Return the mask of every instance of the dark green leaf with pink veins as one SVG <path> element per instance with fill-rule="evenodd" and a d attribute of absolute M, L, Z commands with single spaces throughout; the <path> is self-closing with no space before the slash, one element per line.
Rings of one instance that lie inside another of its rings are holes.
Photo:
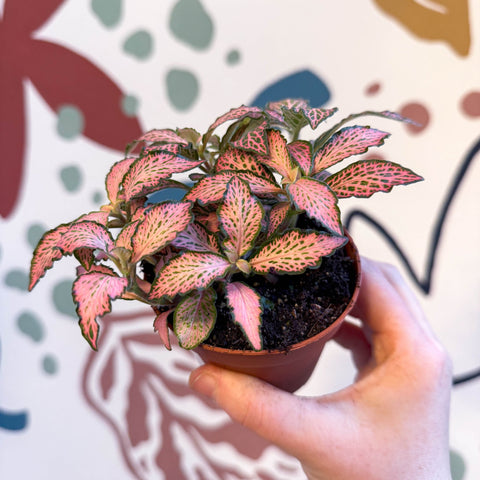
<path fill-rule="evenodd" d="M 367 151 L 369 147 L 382 145 L 385 138 L 389 136 L 389 133 L 364 126 L 354 126 L 343 128 L 332 136 L 328 141 L 315 155 L 313 162 L 313 174 L 320 172 L 351 156 L 363 153 Z"/>
<path fill-rule="evenodd" d="M 93 349 L 97 350 L 97 344 L 99 329 L 97 318 L 111 311 L 111 301 L 122 296 L 128 284 L 128 279 L 117 276 L 112 270 L 104 266 L 94 266 L 89 272 L 79 275 L 74 283 L 72 292 L 73 298 L 77 305 L 77 313 L 80 319 L 79 323 L 84 336 Z"/>
<path fill-rule="evenodd" d="M 160 272 L 153 284 L 150 296 L 151 299 L 158 299 L 164 296 L 171 298 L 178 294 L 182 295 L 196 289 L 204 289 L 211 285 L 212 282 L 223 277 L 231 267 L 231 263 L 222 256 L 213 253 L 187 252 L 172 259 Z"/>
<path fill-rule="evenodd" d="M 284 273 L 303 273 L 307 268 L 318 267 L 322 257 L 331 255 L 335 251 L 346 243 L 346 237 L 336 236 L 321 232 L 310 232 L 306 233 L 298 230 L 291 230 L 280 236 L 275 238 L 262 247 L 258 253 L 248 261 L 251 267 L 256 273 L 266 274 L 271 272 Z"/>
<path fill-rule="evenodd" d="M 404 185 L 417 182 L 424 179 L 412 171 L 397 164 L 391 162 L 379 160 L 366 160 L 354 163 L 327 178 L 326 182 L 339 198 L 354 197 L 368 197 L 377 192 L 389 192 L 395 185 Z"/>
<path fill-rule="evenodd" d="M 242 282 L 233 282 L 227 284 L 226 291 L 226 296 L 228 303 L 232 310 L 234 321 L 240 325 L 250 343 L 255 350 L 261 350 L 262 344 L 260 334 L 261 315 L 262 313 L 260 295 L 251 288 Z"/>
<path fill-rule="evenodd" d="M 174 154 L 169 152 L 161 151 L 141 157 L 134 162 L 124 177 L 122 185 L 123 191 L 123 199 L 127 201 L 135 197 L 146 195 L 157 190 L 163 181 L 170 178 L 175 173 L 179 173 L 187 171 L 201 164 L 203 160 L 191 160 Z"/>
<path fill-rule="evenodd" d="M 222 228 L 226 235 L 224 246 L 226 253 L 232 255 L 235 261 L 251 249 L 257 236 L 260 231 L 264 212 L 260 202 L 252 196 L 248 184 L 234 176 L 228 183 L 223 203 L 219 209 L 218 213 Z"/>
<path fill-rule="evenodd" d="M 336 196 L 329 186 L 324 183 L 308 177 L 304 177 L 299 179 L 295 182 L 287 186 L 287 190 L 293 203 L 298 210 L 305 211 L 308 216 L 316 220 L 333 233 L 343 236 L 343 229 L 341 223 L 340 211 L 338 207 L 338 200 Z"/>
<path fill-rule="evenodd" d="M 194 348 L 207 339 L 214 326 L 216 319 L 216 309 L 215 305 L 216 295 L 215 291 L 211 288 L 206 290 L 197 292 L 185 298 L 180 302 L 175 310 L 173 327 L 176 335 L 179 340 L 180 346 L 186 349 L 190 349 Z"/>

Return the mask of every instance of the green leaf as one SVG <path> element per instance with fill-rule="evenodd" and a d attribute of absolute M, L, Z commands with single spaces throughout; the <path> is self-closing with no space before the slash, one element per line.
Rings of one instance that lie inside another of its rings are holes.
<path fill-rule="evenodd" d="M 196 292 L 181 301 L 175 310 L 173 329 L 179 341 L 180 346 L 186 349 L 191 349 L 196 347 L 201 343 L 208 338 L 215 324 L 217 314 L 215 305 L 216 295 L 215 291 L 211 288 L 200 292 Z"/>

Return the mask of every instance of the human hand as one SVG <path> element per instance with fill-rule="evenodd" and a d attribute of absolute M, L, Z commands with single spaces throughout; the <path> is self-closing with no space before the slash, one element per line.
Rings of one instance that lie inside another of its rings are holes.
<path fill-rule="evenodd" d="M 362 327 L 345 321 L 336 339 L 341 345 L 351 350 L 358 372 L 355 383 L 337 392 L 317 397 L 301 397 L 287 393 L 255 378 L 206 364 L 192 372 L 189 383 L 194 390 L 211 398 L 235 420 L 299 459 L 309 479 L 347 480 L 450 479 L 448 439 L 448 424 L 451 381 L 451 364 L 446 352 L 436 339 L 416 299 L 394 267 L 362 259 L 362 285 L 357 303 L 352 314 L 362 320 Z"/>

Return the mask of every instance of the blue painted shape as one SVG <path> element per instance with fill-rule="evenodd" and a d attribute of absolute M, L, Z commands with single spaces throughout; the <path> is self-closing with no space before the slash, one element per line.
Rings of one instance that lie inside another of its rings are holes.
<path fill-rule="evenodd" d="M 0 409 L 0 428 L 12 431 L 16 431 L 25 429 L 27 425 L 28 421 L 28 412 L 10 413 Z"/>
<path fill-rule="evenodd" d="M 173 201 L 179 201 L 183 198 L 185 194 L 185 190 L 178 188 L 170 188 L 162 190 L 152 193 L 148 198 L 146 205 L 164 202 L 168 200 Z"/>
<path fill-rule="evenodd" d="M 312 107 L 320 107 L 329 101 L 331 95 L 329 90 L 325 83 L 316 75 L 307 69 L 289 75 L 273 83 L 260 92 L 250 104 L 262 108 L 269 102 L 281 100 L 287 98 L 302 98 L 309 101 Z"/>

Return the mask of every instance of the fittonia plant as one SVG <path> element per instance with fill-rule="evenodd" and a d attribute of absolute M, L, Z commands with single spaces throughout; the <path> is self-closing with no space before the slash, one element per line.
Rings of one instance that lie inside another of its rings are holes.
<path fill-rule="evenodd" d="M 74 255 L 80 263 L 72 291 L 83 336 L 95 350 L 100 329 L 96 319 L 111 311 L 111 301 L 120 298 L 139 301 L 151 306 L 155 314 L 154 327 L 169 350 L 168 317 L 173 314 L 173 328 L 181 346 L 188 349 L 196 347 L 208 337 L 216 322 L 216 294 L 223 293 L 232 311 L 232 317 L 242 328 L 253 349 L 262 349 L 260 330 L 262 306 L 260 295 L 245 281 L 250 275 L 259 274 L 271 277 L 282 274 L 298 274 L 309 268 L 318 268 L 323 258 L 346 244 L 337 199 L 348 197 L 369 197 L 377 191 L 389 192 L 393 186 L 416 182 L 423 179 L 405 167 L 383 160 L 359 160 L 331 173 L 327 170 L 351 156 L 365 153 L 369 148 L 382 145 L 389 134 L 366 126 L 344 126 L 358 117 L 371 115 L 409 122 L 406 118 L 391 112 L 366 112 L 349 116 L 326 130 L 311 141 L 299 140 L 300 133 L 305 126 L 314 131 L 335 113 L 336 109 L 311 108 L 304 100 L 289 100 L 269 104 L 264 108 L 240 106 L 219 117 L 202 136 L 192 128 L 152 130 L 131 145 L 124 159 L 114 164 L 106 177 L 107 205 L 47 232 L 36 247 L 31 264 L 30 290 L 56 261 L 66 255 Z M 182 200 L 147 204 L 148 195 L 167 188 L 181 188 L 186 192 Z M 303 230 L 296 227 L 297 216 L 304 213 L 320 227 L 314 230 Z M 150 283 L 142 277 L 142 266 L 155 274 Z M 214 132 L 223 125 L 225 132 L 221 137 Z M 175 173 L 187 181 L 174 180 Z"/>

